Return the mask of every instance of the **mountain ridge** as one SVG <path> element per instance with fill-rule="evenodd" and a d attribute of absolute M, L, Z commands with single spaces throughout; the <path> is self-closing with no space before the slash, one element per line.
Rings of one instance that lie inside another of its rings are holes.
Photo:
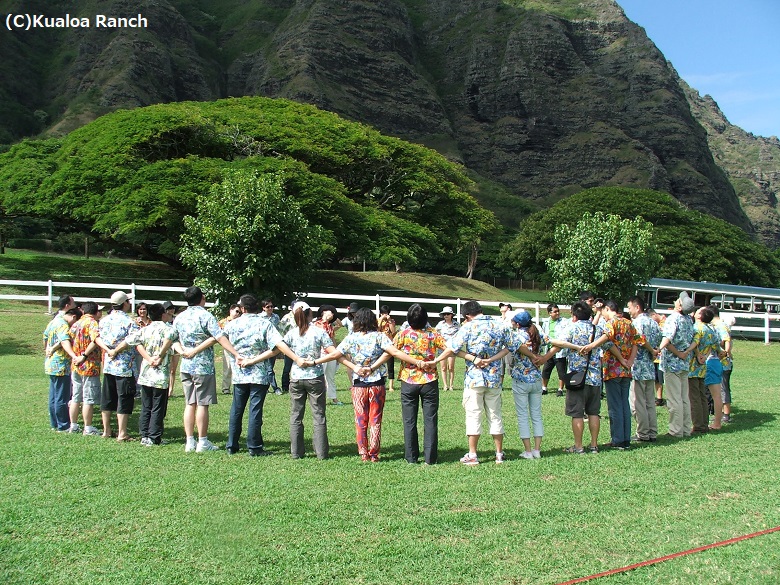
<path fill-rule="evenodd" d="M 42 131 L 48 135 L 65 133 L 109 111 L 171 101 L 207 101 L 233 95 L 261 95 L 305 102 L 373 126 L 382 132 L 432 147 L 520 199 L 543 207 L 590 186 L 617 185 L 668 191 L 685 205 L 730 221 L 775 248 L 780 242 L 777 202 L 779 145 L 767 138 L 764 143 L 711 114 L 711 105 L 701 104 L 640 26 L 630 21 L 614 0 L 429 0 L 346 1 L 340 0 L 227 0 L 217 5 L 201 0 L 90 0 L 49 3 L 31 0 L 28 10 L 53 11 L 67 7 L 70 14 L 133 14 L 141 11 L 151 24 L 148 29 L 103 30 L 81 29 L 0 35 L 0 48 L 9 58 L 3 69 L 29 72 L 28 79 L 6 74 L 0 88 L 0 115 L 7 129 L 4 143 Z M 758 141 L 766 154 L 754 174 L 741 166 Z M 503 214 L 503 223 L 514 229 L 523 216 L 520 212 Z M 736 142 L 726 149 L 723 135 Z"/>

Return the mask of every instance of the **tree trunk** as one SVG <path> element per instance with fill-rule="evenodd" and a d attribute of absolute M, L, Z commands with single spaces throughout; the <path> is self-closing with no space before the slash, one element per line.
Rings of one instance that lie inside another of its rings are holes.
<path fill-rule="evenodd" d="M 477 243 L 473 243 L 471 246 L 471 250 L 469 256 L 468 265 L 466 275 L 466 279 L 472 279 L 477 264 L 479 248 Z"/>

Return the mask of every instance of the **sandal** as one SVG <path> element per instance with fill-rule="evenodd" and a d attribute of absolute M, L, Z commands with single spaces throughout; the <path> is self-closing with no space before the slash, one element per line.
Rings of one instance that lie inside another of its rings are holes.
<path fill-rule="evenodd" d="M 574 454 L 584 454 L 585 452 L 584 448 L 576 448 L 576 446 L 570 446 L 572 447 L 565 448 L 564 451 L 565 453 Z"/>
<path fill-rule="evenodd" d="M 133 442 L 137 440 L 136 438 L 129 436 L 121 438 L 118 437 L 117 440 L 119 442 Z"/>

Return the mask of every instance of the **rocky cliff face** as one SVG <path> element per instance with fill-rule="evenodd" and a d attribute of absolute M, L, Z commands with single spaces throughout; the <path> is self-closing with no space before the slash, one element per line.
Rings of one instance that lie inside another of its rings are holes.
<path fill-rule="evenodd" d="M 723 170 L 736 155 L 722 153 L 696 118 L 700 108 L 691 107 L 678 75 L 639 27 L 627 20 L 614 0 L 383 0 L 273 0 L 209 2 L 205 0 L 110 0 L 99 3 L 101 12 L 132 15 L 142 11 L 150 26 L 146 29 L 44 31 L 48 34 L 0 34 L 0 48 L 11 58 L 14 69 L 28 71 L 39 91 L 30 96 L 3 76 L 0 99 L 23 110 L 34 121 L 45 120 L 49 132 L 66 132 L 109 110 L 169 101 L 205 100 L 242 95 L 285 97 L 307 102 L 372 125 L 387 133 L 431 146 L 519 197 L 546 205 L 584 188 L 601 185 L 619 185 L 666 190 L 689 206 L 731 221 L 768 242 L 779 243 L 780 221 L 765 222 L 766 209 L 776 209 L 772 187 L 743 187 L 733 170 Z M 77 14 L 96 10 L 94 1 L 41 3 L 33 8 Z M 777 178 L 763 175 L 765 183 L 775 185 Z"/>
<path fill-rule="evenodd" d="M 774 248 L 780 247 L 780 214 L 778 210 L 778 196 L 780 192 L 780 140 L 776 137 L 765 138 L 757 136 L 729 123 L 711 96 L 700 96 L 698 92 L 681 82 L 695 117 L 706 130 L 710 149 L 717 163 L 726 173 L 737 194 L 741 204 L 754 228 L 759 239 Z"/>

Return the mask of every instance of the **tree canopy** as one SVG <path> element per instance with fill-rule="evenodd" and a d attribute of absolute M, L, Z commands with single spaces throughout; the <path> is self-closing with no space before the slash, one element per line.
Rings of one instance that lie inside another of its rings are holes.
<path fill-rule="evenodd" d="M 773 287 L 780 286 L 780 264 L 778 256 L 737 227 L 722 220 L 686 208 L 667 193 L 654 191 L 615 187 L 592 188 L 577 193 L 545 210 L 532 214 L 522 225 L 519 235 L 502 250 L 501 259 L 526 277 L 549 278 L 547 259 L 561 259 L 563 251 L 555 238 L 556 229 L 566 225 L 571 231 L 587 212 L 601 211 L 630 219 L 641 218 L 653 225 L 653 240 L 663 260 L 656 273 L 651 275 L 656 277 Z"/>
<path fill-rule="evenodd" d="M 208 102 L 164 104 L 108 114 L 62 138 L 24 141 L 0 155 L 0 203 L 10 212 L 30 213 L 91 225 L 95 232 L 148 253 L 176 259 L 185 216 L 196 213 L 196 201 L 233 170 L 283 174 L 287 196 L 297 202 L 309 223 L 323 227 L 323 236 L 335 245 L 329 258 L 361 257 L 381 263 L 433 268 L 454 250 L 463 250 L 463 271 L 470 252 L 466 243 L 496 228 L 495 215 L 480 206 L 472 195 L 475 187 L 462 168 L 427 148 L 382 135 L 368 126 L 351 122 L 313 107 L 284 100 L 249 97 Z"/>
<path fill-rule="evenodd" d="M 651 224 L 640 218 L 625 219 L 613 214 L 605 215 L 601 211 L 594 214 L 586 213 L 573 229 L 565 225 L 559 225 L 555 232 L 555 243 L 562 252 L 561 259 L 548 259 L 547 263 L 553 279 L 553 286 L 550 296 L 554 302 L 571 303 L 582 290 L 592 290 L 607 298 L 615 299 L 620 304 L 636 291 L 637 285 L 647 282 L 655 273 L 662 260 L 653 241 Z"/>

